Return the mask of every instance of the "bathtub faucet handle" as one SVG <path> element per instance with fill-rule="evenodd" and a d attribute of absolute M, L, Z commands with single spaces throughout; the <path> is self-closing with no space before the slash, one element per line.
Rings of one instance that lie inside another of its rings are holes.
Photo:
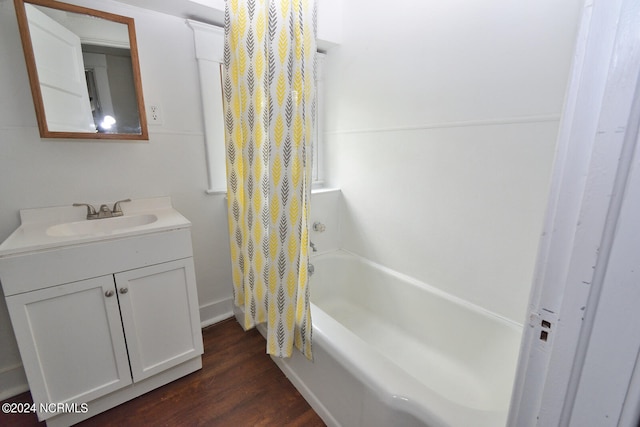
<path fill-rule="evenodd" d="M 313 230 L 317 232 L 324 232 L 326 229 L 326 225 L 320 222 L 314 222 L 312 226 Z"/>
<path fill-rule="evenodd" d="M 317 249 L 314 243 L 310 241 L 310 246 L 313 252 L 317 252 Z"/>

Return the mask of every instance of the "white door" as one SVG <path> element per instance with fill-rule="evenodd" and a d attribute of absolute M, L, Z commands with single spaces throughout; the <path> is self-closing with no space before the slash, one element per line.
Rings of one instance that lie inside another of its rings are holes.
<path fill-rule="evenodd" d="M 112 274 L 109 275 L 7 297 L 8 307 L 31 390 L 34 403 L 85 403 L 132 383 L 116 293 Z M 56 414 L 41 413 L 41 420 Z"/>
<path fill-rule="evenodd" d="M 129 354 L 130 364 L 134 383 L 191 359 L 203 353 L 203 348 L 193 261 L 189 258 L 115 274 L 122 317 Z"/>
<path fill-rule="evenodd" d="M 25 4 L 26 11 L 46 118 L 48 130 L 58 132 L 95 132 L 96 129 L 88 96 L 80 38 L 72 32 L 30 4 Z"/>
<path fill-rule="evenodd" d="M 585 1 L 559 136 L 546 224 L 542 234 L 534 283 L 529 304 L 529 323 L 524 329 L 518 372 L 513 394 L 509 426 L 525 427 L 534 426 L 637 426 L 640 412 L 640 327 L 638 280 L 640 265 L 638 254 L 638 216 L 640 212 L 638 174 L 640 170 L 637 144 L 640 119 L 640 41 L 637 36 L 640 25 L 640 3 L 636 0 Z"/>
<path fill-rule="evenodd" d="M 631 383 L 638 359 L 640 348 L 640 317 L 637 310 L 640 305 L 640 206 L 640 151 L 636 150 L 616 225 L 615 233 L 608 259 L 591 332 L 577 389 L 570 422 L 571 426 L 597 425 L 602 426 L 637 426 L 640 404 L 637 400 L 639 388 L 638 378 L 635 385 Z M 623 409 L 630 413 L 622 423 Z M 629 407 L 623 408 L 626 403 Z"/>

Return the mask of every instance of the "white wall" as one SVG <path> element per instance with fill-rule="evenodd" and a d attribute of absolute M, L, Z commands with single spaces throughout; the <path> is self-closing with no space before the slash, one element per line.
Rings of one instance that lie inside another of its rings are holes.
<path fill-rule="evenodd" d="M 411 1 L 379 2 L 352 0 L 344 2 L 342 46 L 330 50 L 326 62 L 326 177 L 329 185 L 342 188 L 344 203 L 341 221 L 343 247 L 517 321 L 523 322 L 546 200 L 558 124 L 582 0 L 513 2 L 498 0 Z"/>
<path fill-rule="evenodd" d="M 147 105 L 160 105 L 163 117 L 163 125 L 149 127 L 150 138 L 149 142 L 130 142 L 43 140 L 39 136 L 12 0 L 0 0 L 0 241 L 5 239 L 19 224 L 18 210 L 24 208 L 63 205 L 90 200 L 105 201 L 166 195 L 171 196 L 175 207 L 193 222 L 192 232 L 199 299 L 203 321 L 207 322 L 221 313 L 231 314 L 231 282 L 226 213 L 226 202 L 222 196 L 205 195 L 207 184 L 201 104 L 192 32 L 183 19 L 110 1 L 78 0 L 73 3 L 133 17 L 136 25 L 144 96 Z M 0 295 L 0 395 L 10 395 L 14 387 L 24 387 L 20 360 L 3 299 Z"/>

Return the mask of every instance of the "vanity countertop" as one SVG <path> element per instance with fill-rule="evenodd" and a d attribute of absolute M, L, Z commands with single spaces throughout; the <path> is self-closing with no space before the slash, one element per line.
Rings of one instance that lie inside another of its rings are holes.
<path fill-rule="evenodd" d="M 112 218 L 86 220 L 87 211 L 86 207 L 65 206 L 25 209 L 20 211 L 21 224 L 0 246 L 0 258 L 43 250 L 106 240 L 115 239 L 190 227 L 191 222 L 173 208 L 170 197 L 159 197 L 155 198 L 139 199 L 121 204 L 123 216 Z M 114 202 L 108 202 L 107 206 L 112 207 Z M 101 202 L 94 205 L 97 209 Z"/>

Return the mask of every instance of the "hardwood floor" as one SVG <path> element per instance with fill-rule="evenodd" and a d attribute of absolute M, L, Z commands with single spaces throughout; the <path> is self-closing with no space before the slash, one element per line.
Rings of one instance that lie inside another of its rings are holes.
<path fill-rule="evenodd" d="M 203 329 L 205 352 L 203 356 L 203 368 L 198 371 L 78 424 L 78 426 L 239 426 L 297 426 L 312 427 L 325 425 L 322 421 L 265 352 L 265 341 L 256 329 L 244 332 L 233 318 Z M 46 424 L 38 422 L 35 414 L 0 414 L 0 426 L 20 427 L 41 426 Z M 32 402 L 28 392 L 7 400 L 9 402 Z"/>

